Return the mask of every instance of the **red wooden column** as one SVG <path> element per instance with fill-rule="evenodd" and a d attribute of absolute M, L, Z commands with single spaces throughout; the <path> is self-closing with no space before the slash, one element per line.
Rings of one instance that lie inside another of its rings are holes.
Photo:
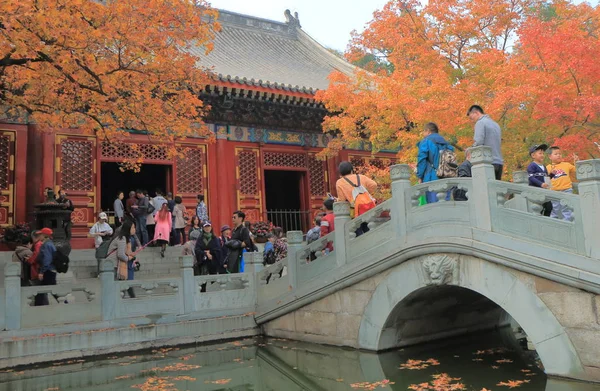
<path fill-rule="evenodd" d="M 227 126 L 221 125 L 217 125 L 215 130 L 216 136 L 216 142 L 213 149 L 212 159 L 209 152 L 209 184 L 210 203 L 208 203 L 209 215 L 212 221 L 214 230 L 219 233 L 221 226 L 226 224 L 231 226 L 231 218 L 232 214 L 237 208 L 237 187 L 235 175 L 236 171 L 236 160 L 234 147 L 227 139 L 228 132 Z"/>

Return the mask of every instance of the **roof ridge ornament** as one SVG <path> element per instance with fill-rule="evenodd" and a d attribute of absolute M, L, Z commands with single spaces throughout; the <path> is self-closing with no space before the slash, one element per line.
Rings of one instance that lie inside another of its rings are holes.
<path fill-rule="evenodd" d="M 284 15 L 286 19 L 286 23 L 288 26 L 288 31 L 293 33 L 296 29 L 300 29 L 302 27 L 299 20 L 298 12 L 295 12 L 293 16 L 290 10 L 286 9 L 284 13 Z"/>

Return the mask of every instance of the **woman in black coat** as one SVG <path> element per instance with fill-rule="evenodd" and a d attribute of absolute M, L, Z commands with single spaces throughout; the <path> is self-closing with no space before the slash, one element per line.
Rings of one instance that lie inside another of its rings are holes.
<path fill-rule="evenodd" d="M 222 254 L 221 245 L 219 237 L 215 236 L 212 231 L 212 226 L 210 222 L 204 222 L 202 233 L 196 242 L 195 249 L 197 264 L 197 270 L 195 270 L 195 275 L 200 275 L 217 274 L 219 267 L 222 263 Z"/>

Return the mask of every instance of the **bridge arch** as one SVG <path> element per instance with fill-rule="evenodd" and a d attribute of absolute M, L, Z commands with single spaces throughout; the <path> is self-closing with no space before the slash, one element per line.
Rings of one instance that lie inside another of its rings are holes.
<path fill-rule="evenodd" d="M 453 294 L 460 295 L 459 301 L 466 297 L 467 303 L 475 303 L 475 296 L 482 295 L 485 299 L 477 303 L 487 309 L 490 319 L 495 315 L 493 311 L 495 304 L 512 317 L 523 329 L 534 343 L 547 374 L 575 378 L 585 378 L 585 370 L 577 353 L 564 328 L 552 312 L 536 294 L 526 281 L 503 266 L 474 257 L 454 254 L 431 254 L 418 257 L 405 262 L 398 266 L 379 283 L 364 311 L 359 329 L 358 348 L 379 351 L 421 341 L 403 341 L 402 331 L 397 326 L 403 322 L 412 301 L 422 299 L 430 295 L 430 304 L 434 304 L 435 298 L 441 299 Z M 498 319 L 498 323 L 502 323 L 503 319 Z"/>

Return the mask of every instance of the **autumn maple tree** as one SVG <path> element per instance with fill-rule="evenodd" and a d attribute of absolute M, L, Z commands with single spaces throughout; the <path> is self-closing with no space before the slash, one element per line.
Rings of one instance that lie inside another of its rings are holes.
<path fill-rule="evenodd" d="M 425 6 L 418 0 L 389 1 L 382 10 L 375 12 L 373 19 L 362 34 L 355 34 L 346 55 L 349 60 L 371 59 L 373 64 L 367 63 L 351 77 L 338 73 L 332 74 L 329 88 L 318 95 L 332 114 L 325 119 L 324 128 L 342 135 L 331 144 L 328 153 L 368 140 L 374 150 L 401 148 L 400 156 L 407 162 L 413 162 L 423 124 L 430 121 L 436 122 L 445 138 L 461 149 L 472 145 L 473 125 L 465 115 L 470 105 L 479 103 L 503 128 L 503 151 L 506 167 L 519 170 L 530 160 L 526 149 L 530 144 L 545 142 L 559 145 L 585 159 L 599 154 L 592 141 L 600 141 L 600 65 L 599 58 L 600 9 L 585 3 L 577 5 L 563 0 L 548 2 L 537 0 L 431 0 Z"/>
<path fill-rule="evenodd" d="M 4 0 L 0 8 L 0 103 L 6 116 L 34 122 L 42 129 L 76 128 L 83 132 L 94 133 L 104 140 L 117 141 L 127 137 L 129 131 L 145 132 L 153 139 L 166 142 L 192 135 L 208 135 L 208 130 L 203 128 L 201 119 L 205 109 L 198 95 L 210 80 L 202 67 L 202 57 L 212 49 L 212 40 L 219 26 L 215 21 L 217 14 L 204 0 L 109 0 L 103 1 L 81 0 Z"/>

